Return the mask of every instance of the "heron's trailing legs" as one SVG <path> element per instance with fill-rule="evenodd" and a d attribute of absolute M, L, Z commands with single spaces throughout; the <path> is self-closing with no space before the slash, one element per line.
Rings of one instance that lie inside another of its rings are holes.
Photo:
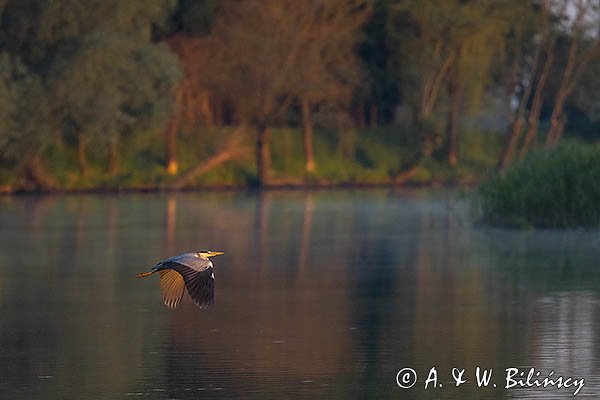
<path fill-rule="evenodd" d="M 136 276 L 137 278 L 141 278 L 149 276 L 157 272 L 157 270 L 153 271 L 147 272 L 137 274 Z"/>

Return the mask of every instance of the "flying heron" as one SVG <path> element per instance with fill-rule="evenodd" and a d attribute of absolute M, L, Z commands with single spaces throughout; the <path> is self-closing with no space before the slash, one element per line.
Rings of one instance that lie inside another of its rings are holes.
<path fill-rule="evenodd" d="M 185 286 L 191 298 L 199 307 L 204 308 L 214 304 L 214 281 L 213 264 L 210 258 L 216 256 L 224 254 L 223 252 L 204 250 L 197 253 L 185 253 L 159 262 L 148 272 L 138 274 L 137 277 L 140 278 L 152 275 L 159 271 L 160 275 L 160 286 L 163 299 L 165 305 L 171 308 L 176 308 L 179 304 L 183 296 Z"/>

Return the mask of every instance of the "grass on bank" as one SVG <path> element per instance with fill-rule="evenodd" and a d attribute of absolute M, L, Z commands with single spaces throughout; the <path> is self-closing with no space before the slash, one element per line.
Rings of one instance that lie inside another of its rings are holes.
<path fill-rule="evenodd" d="M 575 142 L 566 142 L 551 150 L 539 150 L 529 155 L 522 161 L 507 170 L 504 174 L 495 176 L 481 185 L 478 190 L 478 206 L 482 222 L 498 226 L 527 227 L 597 227 L 600 223 L 600 144 L 591 145 Z"/>
<path fill-rule="evenodd" d="M 313 139 L 317 170 L 310 174 L 306 174 L 301 130 L 292 128 L 274 128 L 271 136 L 272 176 L 277 181 L 313 184 L 383 184 L 391 182 L 417 162 L 421 149 L 418 134 L 394 126 L 367 130 L 349 130 L 343 133 L 325 130 L 316 130 Z M 140 189 L 164 186 L 176 179 L 168 174 L 165 168 L 164 136 L 153 134 L 122 141 L 117 173 L 108 173 L 106 151 L 92 147 L 88 150 L 89 168 L 87 175 L 83 176 L 79 170 L 76 143 L 68 143 L 50 148 L 45 158 L 48 169 L 60 190 L 90 190 Z M 481 179 L 493 169 L 501 144 L 501 136 L 497 134 L 463 132 L 459 137 L 459 165 L 453 169 L 449 167 L 440 148 L 439 155 L 421 161 L 408 183 L 418 184 L 474 182 Z M 250 137 L 248 144 L 250 150 L 247 156 L 231 160 L 198 177 L 192 184 L 199 187 L 213 186 L 250 186 L 257 181 L 253 145 Z M 181 135 L 178 142 L 177 154 L 181 173 L 214 154 L 235 128 L 216 128 L 203 130 L 201 135 Z M 10 170 L 0 168 L 0 185 L 18 187 L 18 182 Z"/>
<path fill-rule="evenodd" d="M 309 184 L 316 183 L 381 184 L 391 182 L 417 162 L 421 149 L 421 145 L 416 133 L 390 127 L 362 131 L 350 130 L 343 133 L 317 129 L 313 137 L 316 171 L 310 174 L 306 174 L 301 131 L 299 129 L 279 128 L 274 129 L 271 137 L 272 175 L 275 180 L 286 181 L 301 181 Z M 493 170 L 501 147 L 502 136 L 494 133 L 465 133 L 460 136 L 459 151 L 459 166 L 450 169 L 444 157 L 434 157 L 422 161 L 409 183 L 418 184 L 470 182 L 480 180 Z M 194 183 L 199 186 L 227 184 L 232 185 L 249 185 L 257 178 L 253 151 L 248 157 L 229 162 L 199 177 Z M 180 141 L 179 152 L 182 171 L 199 161 L 195 156 L 199 154 L 198 145 L 192 139 Z M 207 157 L 210 152 L 201 157 Z"/>

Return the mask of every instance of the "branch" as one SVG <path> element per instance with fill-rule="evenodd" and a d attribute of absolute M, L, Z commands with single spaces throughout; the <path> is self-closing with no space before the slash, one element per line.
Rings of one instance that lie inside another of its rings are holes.
<path fill-rule="evenodd" d="M 174 182 L 168 186 L 168 189 L 175 190 L 181 189 L 188 185 L 192 180 L 229 160 L 243 156 L 249 153 L 250 149 L 240 144 L 243 136 L 242 134 L 246 127 L 240 125 L 232 135 L 228 141 L 227 145 L 215 154 L 186 171 L 183 175 Z"/>

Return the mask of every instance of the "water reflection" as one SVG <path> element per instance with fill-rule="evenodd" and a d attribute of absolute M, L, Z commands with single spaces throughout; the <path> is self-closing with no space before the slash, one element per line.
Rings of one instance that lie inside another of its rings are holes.
<path fill-rule="evenodd" d="M 539 370 L 586 377 L 587 384 L 580 395 L 600 395 L 598 372 L 598 286 L 600 274 L 595 263 L 600 253 L 598 232 L 516 232 L 472 227 L 462 201 L 449 191 L 286 192 L 1 198 L 0 207 L 0 391 L 9 398 L 117 398 L 138 395 L 154 398 L 271 398 L 294 397 L 341 398 L 544 398 L 549 394 L 535 389 L 503 390 L 503 368 L 533 366 Z M 207 311 L 199 311 L 186 297 L 177 311 L 166 310 L 153 289 L 133 278 L 137 271 L 171 255 L 203 248 L 225 249 L 226 255 L 216 260 L 216 307 Z M 415 388 L 403 391 L 395 384 L 396 371 L 409 365 L 421 376 Z M 499 388 L 478 388 L 473 379 L 474 367 L 494 368 Z M 444 388 L 423 390 L 426 373 L 435 365 Z M 469 382 L 456 389 L 450 373 L 453 367 L 466 368 Z M 569 397 L 571 392 L 553 390 L 550 395 Z"/>
<path fill-rule="evenodd" d="M 597 370 L 597 336 L 598 298 L 594 293 L 586 291 L 574 291 L 572 292 L 559 292 L 551 296 L 544 296 L 539 298 L 534 308 L 534 319 L 532 325 L 532 338 L 530 344 L 530 351 L 537 361 L 535 368 L 541 372 L 541 379 L 545 378 L 551 371 L 555 371 L 554 378 L 560 376 L 578 378 L 585 377 L 585 385 L 581 395 L 590 394 L 587 388 L 596 388 L 600 387 L 599 377 L 589 373 Z M 556 396 L 554 386 L 542 391 L 529 393 L 523 389 L 515 390 L 514 398 L 547 398 Z M 574 393 L 574 389 L 570 388 L 570 393 Z"/>

